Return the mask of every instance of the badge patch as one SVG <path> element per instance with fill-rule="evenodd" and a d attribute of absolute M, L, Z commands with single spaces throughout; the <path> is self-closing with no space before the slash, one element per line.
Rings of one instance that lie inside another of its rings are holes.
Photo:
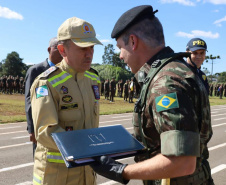
<path fill-rule="evenodd" d="M 206 79 L 206 75 L 202 75 L 203 80 L 205 81 Z"/>
<path fill-rule="evenodd" d="M 61 110 L 72 109 L 77 109 L 78 108 L 78 104 L 76 103 L 72 103 L 74 104 L 66 104 L 61 106 Z"/>
<path fill-rule="evenodd" d="M 67 131 L 73 131 L 73 126 L 66 126 L 65 129 Z"/>
<path fill-rule="evenodd" d="M 62 97 L 62 101 L 66 103 L 70 103 L 73 99 L 72 96 L 68 95 L 66 95 Z"/>
<path fill-rule="evenodd" d="M 170 93 L 168 94 L 162 95 L 155 98 L 156 108 L 157 112 L 160 112 L 166 110 L 175 108 L 179 108 L 179 102 L 178 104 L 177 94 L 175 93 Z"/>
<path fill-rule="evenodd" d="M 99 100 L 100 99 L 100 95 L 98 85 L 92 85 L 93 90 L 94 94 L 96 100 Z"/>
<path fill-rule="evenodd" d="M 41 86 L 37 88 L 36 89 L 36 98 L 47 96 L 48 96 L 48 90 L 47 85 L 42 85 L 44 86 Z"/>
<path fill-rule="evenodd" d="M 60 90 L 61 93 L 63 94 L 67 94 L 68 92 L 68 88 L 64 86 L 62 86 Z"/>

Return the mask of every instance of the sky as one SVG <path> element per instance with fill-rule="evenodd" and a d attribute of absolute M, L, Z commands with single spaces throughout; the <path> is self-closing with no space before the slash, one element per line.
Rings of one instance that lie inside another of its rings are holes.
<path fill-rule="evenodd" d="M 94 49 L 93 63 L 98 63 L 102 64 L 102 56 L 104 53 L 104 46 L 110 44 L 114 44 L 115 52 L 119 52 L 114 39 L 111 39 L 111 33 L 114 26 L 119 17 L 126 11 L 136 6 L 143 5 L 152 5 L 154 10 L 159 10 L 156 14 L 163 26 L 165 37 L 166 46 L 170 46 L 175 52 L 185 52 L 188 41 L 194 37 L 198 37 L 206 41 L 208 50 L 207 55 L 220 56 L 220 59 L 213 60 L 213 66 L 211 59 L 207 64 L 205 61 L 201 68 L 207 68 L 211 75 L 213 68 L 213 74 L 226 71 L 226 0 L 110 0 L 66 0 L 62 1 L 52 0 L 0 0 L 0 61 L 6 58 L 9 53 L 16 51 L 27 65 L 36 64 L 44 61 L 48 56 L 47 48 L 51 38 L 57 36 L 57 31 L 60 25 L 67 19 L 74 16 L 85 20 L 91 23 L 94 27 L 98 38 L 103 44 L 103 46 L 97 45 Z"/>

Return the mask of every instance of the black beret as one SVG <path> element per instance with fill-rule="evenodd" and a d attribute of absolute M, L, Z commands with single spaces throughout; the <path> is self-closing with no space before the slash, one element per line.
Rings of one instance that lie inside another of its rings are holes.
<path fill-rule="evenodd" d="M 125 12 L 118 20 L 115 25 L 111 34 L 111 37 L 117 39 L 122 33 L 124 31 L 128 28 L 135 24 L 141 20 L 143 20 L 147 18 L 151 19 L 155 17 L 154 13 L 155 14 L 158 10 L 157 10 L 153 12 L 153 10 L 152 6 L 148 5 L 142 5 L 133 8 Z"/>

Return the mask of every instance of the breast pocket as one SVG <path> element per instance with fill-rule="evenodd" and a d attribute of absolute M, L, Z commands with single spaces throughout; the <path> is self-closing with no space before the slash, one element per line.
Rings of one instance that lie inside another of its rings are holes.
<path fill-rule="evenodd" d="M 60 110 L 59 115 L 59 120 L 63 122 L 68 122 L 77 121 L 81 119 L 81 111 L 78 109 L 73 109 L 69 110 Z"/>

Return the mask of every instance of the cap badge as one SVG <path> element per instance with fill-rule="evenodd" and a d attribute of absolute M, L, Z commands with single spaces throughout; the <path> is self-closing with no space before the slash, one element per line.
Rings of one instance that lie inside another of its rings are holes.
<path fill-rule="evenodd" d="M 200 40 L 196 40 L 198 41 L 193 41 L 193 46 L 196 45 L 200 45 L 204 46 L 205 44 L 205 42 Z"/>
<path fill-rule="evenodd" d="M 90 29 L 89 25 L 85 24 L 83 25 L 84 33 L 92 33 L 90 30 Z"/>

